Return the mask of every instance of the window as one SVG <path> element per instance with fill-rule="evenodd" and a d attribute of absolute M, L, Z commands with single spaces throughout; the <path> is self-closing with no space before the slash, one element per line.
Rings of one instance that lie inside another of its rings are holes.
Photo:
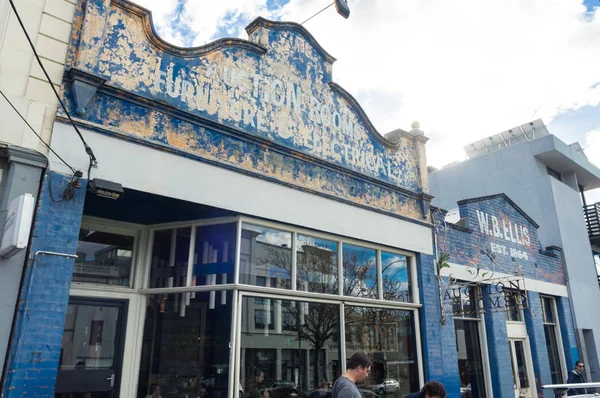
<path fill-rule="evenodd" d="M 257 307 L 253 297 L 243 297 L 242 304 L 241 342 L 240 383 L 244 397 L 250 397 L 257 388 L 271 388 L 283 397 L 294 396 L 307 396 L 310 391 L 318 388 L 322 381 L 332 382 L 340 375 L 339 340 L 339 305 L 291 300 L 271 300 L 279 303 L 272 321 L 274 328 L 267 333 L 262 329 L 256 328 L 247 317 L 248 312 L 255 313 Z M 258 386 L 256 380 L 257 372 L 262 372 L 264 376 L 263 384 Z"/>
<path fill-rule="evenodd" d="M 343 261 L 344 283 L 344 295 L 349 296 L 368 298 L 378 298 L 377 273 L 376 250 L 345 244 L 343 246 Z"/>
<path fill-rule="evenodd" d="M 460 379 L 461 392 L 461 396 L 476 398 L 482 398 L 486 397 L 486 388 L 481 344 L 480 327 L 480 321 L 478 308 L 482 308 L 482 297 L 479 289 L 473 286 L 467 286 L 460 288 L 456 288 L 453 292 L 453 303 L 454 323 L 456 339 L 456 346 Z"/>
<path fill-rule="evenodd" d="M 338 287 L 338 243 L 323 239 L 298 234 L 296 239 L 297 261 L 297 290 L 331 294 L 339 294 Z"/>
<path fill-rule="evenodd" d="M 196 292 L 195 296 L 186 302 L 185 293 L 148 296 L 143 336 L 137 397 L 141 398 L 151 395 L 155 387 L 159 387 L 163 396 L 201 396 L 209 388 L 218 397 L 226 395 L 228 390 L 230 339 L 232 312 L 232 292 L 226 292 L 225 304 L 214 309 L 210 308 L 210 294 L 206 292 Z"/>
<path fill-rule="evenodd" d="M 134 245 L 135 241 L 134 232 L 130 234 L 111 232 L 112 228 L 83 223 L 79 233 L 77 255 L 73 272 L 73 281 L 100 284 L 123 286 L 129 286 L 134 254 Z"/>
<path fill-rule="evenodd" d="M 371 308 L 354 306 L 345 306 L 346 357 L 350 358 L 355 352 L 364 352 L 374 361 L 368 377 L 359 388 L 366 388 L 370 389 L 381 397 L 387 396 L 402 397 L 419 389 L 416 345 L 415 341 L 413 311 Z M 362 330 L 362 335 L 357 338 L 349 337 L 354 330 Z M 383 386 L 382 380 L 389 381 L 389 386 Z M 389 339 L 389 332 L 393 335 L 393 339 Z"/>
<path fill-rule="evenodd" d="M 150 288 L 160 288 L 181 287 L 186 285 L 191 234 L 192 227 L 158 230 L 154 232 L 151 261 Z"/>
<path fill-rule="evenodd" d="M 245 284 L 254 285 L 258 285 L 257 277 L 268 278 L 276 283 L 271 283 L 269 287 L 287 289 L 291 289 L 291 276 L 292 254 L 291 256 L 292 237 L 291 233 L 269 228 L 248 224 L 243 224 L 242 229 L 242 236 L 240 260 L 240 282 Z"/>
<path fill-rule="evenodd" d="M 558 339 L 557 337 L 558 327 L 554 309 L 555 305 L 554 298 L 550 297 L 541 296 L 542 311 L 542 315 L 544 326 L 544 330 L 551 374 L 553 384 L 559 384 L 564 381 L 560 357 L 559 353 L 560 351 Z"/>
<path fill-rule="evenodd" d="M 510 290 L 506 289 L 504 292 L 504 306 L 506 311 L 506 315 L 507 321 L 518 322 L 523 322 L 523 309 L 526 302 L 526 298 L 524 292 L 515 290 Z"/>
<path fill-rule="evenodd" d="M 410 276 L 410 270 L 406 256 L 382 251 L 381 253 L 383 298 L 386 300 L 402 302 L 412 302 Z"/>
<path fill-rule="evenodd" d="M 553 169 L 547 166 L 546 168 L 547 170 L 547 174 L 560 181 L 562 181 L 561 173 L 560 173 Z"/>

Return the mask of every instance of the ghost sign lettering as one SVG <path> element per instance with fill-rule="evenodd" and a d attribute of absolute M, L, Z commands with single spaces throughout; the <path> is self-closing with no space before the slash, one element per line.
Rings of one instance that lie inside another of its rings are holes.
<path fill-rule="evenodd" d="M 490 242 L 490 249 L 492 253 L 503 255 L 510 255 L 511 257 L 528 260 L 529 256 L 528 252 L 517 247 L 507 247 L 504 243 L 508 242 L 522 246 L 529 250 L 531 243 L 530 232 L 527 227 L 519 224 L 511 220 L 478 210 L 476 211 L 479 226 L 481 234 L 499 239 L 495 242 Z"/>
<path fill-rule="evenodd" d="M 105 79 L 107 85 L 180 110 L 189 114 L 275 143 L 310 156 L 417 193 L 422 192 L 421 172 L 422 142 L 409 135 L 394 143 L 385 140 L 375 129 L 356 100 L 341 87 L 332 82 L 332 63 L 336 60 L 325 52 L 307 30 L 295 23 L 274 22 L 259 18 L 246 28 L 250 40 L 223 39 L 202 47 L 187 49 L 176 48 L 164 42 L 154 34 L 148 11 L 123 0 L 103 1 L 95 0 L 86 3 L 80 17 L 84 24 L 72 41 L 77 47 L 68 61 L 73 67 Z M 156 133 L 144 130 L 151 123 L 137 123 L 131 130 L 133 134 L 147 138 Z M 178 142 L 168 142 L 173 146 L 182 145 Z"/>

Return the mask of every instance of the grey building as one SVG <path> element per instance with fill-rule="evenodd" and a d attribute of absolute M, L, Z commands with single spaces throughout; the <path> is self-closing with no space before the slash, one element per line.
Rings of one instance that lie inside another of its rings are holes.
<path fill-rule="evenodd" d="M 540 225 L 539 236 L 544 245 L 562 247 L 580 353 L 580 357 L 587 363 L 588 380 L 600 381 L 599 353 L 600 343 L 600 319 L 597 315 L 597 305 L 600 301 L 600 291 L 591 242 L 594 230 L 590 229 L 589 236 L 586 221 L 598 215 L 598 206 L 587 206 L 588 211 L 584 214 L 586 207 L 583 192 L 600 187 L 600 170 L 587 159 L 578 143 L 568 145 L 549 133 L 541 120 L 536 120 L 465 146 L 469 159 L 429 172 L 431 194 L 435 196 L 433 205 L 446 209 L 457 208 L 457 201 L 467 198 L 503 193 L 509 196 Z"/>

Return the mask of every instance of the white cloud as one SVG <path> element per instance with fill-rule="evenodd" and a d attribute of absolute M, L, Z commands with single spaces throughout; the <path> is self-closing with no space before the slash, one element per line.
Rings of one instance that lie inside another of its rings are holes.
<path fill-rule="evenodd" d="M 558 113 L 588 105 L 600 105 L 600 13 L 586 14 L 581 0 L 557 0 L 505 1 L 465 0 L 458 2 L 443 0 L 350 0 L 351 15 L 348 20 L 341 18 L 332 7 L 304 25 L 328 52 L 338 59 L 333 70 L 334 79 L 356 97 L 381 133 L 400 127 L 408 130 L 413 120 L 418 120 L 431 140 L 428 145 L 428 160 L 431 165 L 439 166 L 464 157 L 463 146 L 475 140 L 541 117 L 547 125 Z M 231 21 L 250 21 L 257 15 L 301 22 L 328 3 L 323 0 L 292 0 L 280 10 L 273 13 L 266 10 L 266 0 L 223 0 L 217 3 L 186 1 L 182 18 L 195 35 L 194 44 L 203 44 L 218 31 L 217 25 L 228 25 L 232 36 L 244 36 L 243 25 L 231 26 Z M 136 0 L 155 11 L 159 27 L 168 5 L 176 1 Z M 176 30 L 164 28 L 164 39 L 181 40 Z"/>

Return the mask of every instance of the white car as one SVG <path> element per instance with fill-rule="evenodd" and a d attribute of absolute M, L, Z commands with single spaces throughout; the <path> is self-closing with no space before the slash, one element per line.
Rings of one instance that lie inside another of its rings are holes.
<path fill-rule="evenodd" d="M 544 389 L 552 389 L 555 393 L 555 397 L 566 397 L 568 389 L 582 389 L 588 392 L 583 394 L 571 395 L 571 397 L 585 398 L 594 397 L 600 397 L 600 393 L 595 391 L 600 391 L 600 382 L 592 382 L 590 383 L 566 384 L 562 384 L 546 385 L 541 387 Z"/>
<path fill-rule="evenodd" d="M 377 380 L 376 384 L 370 386 L 370 389 L 375 392 L 380 396 L 390 393 L 395 393 L 400 390 L 400 386 L 399 382 L 393 379 L 383 379 Z"/>

